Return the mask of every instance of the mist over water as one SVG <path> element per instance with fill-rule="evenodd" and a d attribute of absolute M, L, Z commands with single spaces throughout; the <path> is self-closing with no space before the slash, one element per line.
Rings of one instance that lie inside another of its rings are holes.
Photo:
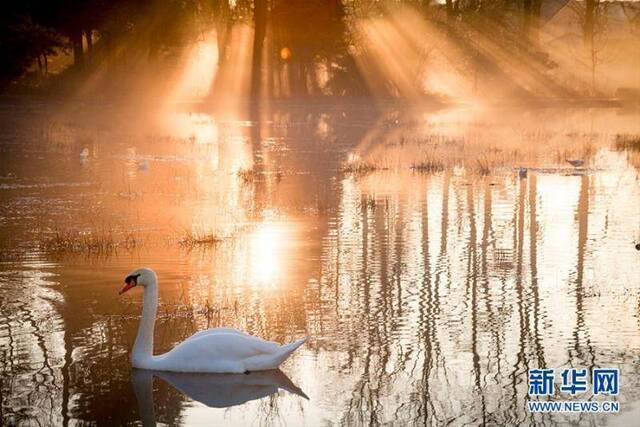
<path fill-rule="evenodd" d="M 200 105 L 182 105 L 157 114 L 119 108 L 57 112 L 30 104 L 2 112 L 0 191 L 0 255 L 0 352 L 3 424 L 67 424 L 83 422 L 111 425 L 153 420 L 169 424 L 424 424 L 517 424 L 569 422 L 602 424 L 614 418 L 602 415 L 531 414 L 526 411 L 527 369 L 537 367 L 619 367 L 622 375 L 620 400 L 623 411 L 638 401 L 639 256 L 633 245 L 640 239 L 640 198 L 637 149 L 632 136 L 639 134 L 637 113 L 615 109 L 545 109 L 507 110 L 372 108 L 364 103 L 315 106 L 280 104 L 256 121 L 247 116 L 231 120 Z M 137 266 L 149 266 L 159 273 L 160 299 L 155 353 L 165 352 L 197 330 L 223 325 L 283 343 L 307 335 L 312 338 L 283 366 L 283 374 L 254 379 L 148 377 L 132 371 L 128 356 L 136 333 L 142 301 L 139 293 L 116 296 L 124 275 Z M 583 159 L 584 165 L 574 168 L 567 160 Z"/>

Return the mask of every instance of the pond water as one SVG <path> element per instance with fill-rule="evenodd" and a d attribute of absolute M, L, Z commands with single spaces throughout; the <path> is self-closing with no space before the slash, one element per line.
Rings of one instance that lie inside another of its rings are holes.
<path fill-rule="evenodd" d="M 469 107 L 421 111 L 393 106 L 272 104 L 257 114 L 225 114 L 196 105 L 180 105 L 147 115 L 135 110 L 88 106 L 61 109 L 32 104 L 3 107 L 0 112 L 0 414 L 4 425 L 136 424 L 207 425 L 533 424 L 604 424 L 629 415 L 640 399 L 640 254 L 633 246 L 640 238 L 640 117 L 635 113 L 609 109 L 536 109 L 479 111 Z M 163 374 L 132 370 L 129 360 L 142 305 L 142 294 L 135 289 L 120 297 L 116 294 L 128 272 L 140 266 L 152 267 L 159 275 L 160 297 L 155 352 L 165 351 L 198 330 L 227 325 L 279 342 L 311 337 L 277 372 L 239 376 Z M 617 367 L 621 371 L 620 416 L 528 413 L 528 368 Z M 577 168 L 565 160 L 584 160 Z"/>

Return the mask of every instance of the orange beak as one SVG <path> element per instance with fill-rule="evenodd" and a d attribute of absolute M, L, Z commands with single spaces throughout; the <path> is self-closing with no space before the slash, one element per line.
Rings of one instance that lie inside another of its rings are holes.
<path fill-rule="evenodd" d="M 136 286 L 136 284 L 134 281 L 130 281 L 130 282 L 124 284 L 124 285 L 119 292 L 119 295 L 121 295 L 126 292 L 132 288 Z"/>

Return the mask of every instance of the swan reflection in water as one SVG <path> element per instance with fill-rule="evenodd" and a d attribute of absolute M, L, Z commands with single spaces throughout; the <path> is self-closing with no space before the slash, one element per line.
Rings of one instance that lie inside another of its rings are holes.
<path fill-rule="evenodd" d="M 243 404 L 250 401 L 264 398 L 275 393 L 280 389 L 302 397 L 308 399 L 307 395 L 298 387 L 280 370 L 259 371 L 248 374 L 217 374 L 183 373 L 133 369 L 131 379 L 138 403 L 141 420 L 145 426 L 155 425 L 155 418 L 153 394 L 153 376 L 160 378 L 191 399 L 212 408 L 226 408 Z"/>

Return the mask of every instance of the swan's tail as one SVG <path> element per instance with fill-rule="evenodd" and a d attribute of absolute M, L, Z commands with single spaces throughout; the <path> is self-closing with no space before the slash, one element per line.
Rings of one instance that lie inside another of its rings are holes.
<path fill-rule="evenodd" d="M 245 362 L 244 369 L 251 371 L 257 371 L 277 369 L 289 356 L 307 340 L 307 338 L 303 338 L 303 339 L 277 347 L 272 353 L 264 353 L 249 359 Z"/>
<path fill-rule="evenodd" d="M 307 341 L 308 337 L 306 337 L 299 340 L 289 343 L 290 344 L 285 344 L 281 346 L 281 349 L 287 351 L 289 355 L 290 354 Z"/>
<path fill-rule="evenodd" d="M 290 343 L 289 344 L 281 345 L 275 360 L 274 368 L 277 368 L 281 364 L 298 348 L 307 341 L 308 336 L 304 338 Z"/>

